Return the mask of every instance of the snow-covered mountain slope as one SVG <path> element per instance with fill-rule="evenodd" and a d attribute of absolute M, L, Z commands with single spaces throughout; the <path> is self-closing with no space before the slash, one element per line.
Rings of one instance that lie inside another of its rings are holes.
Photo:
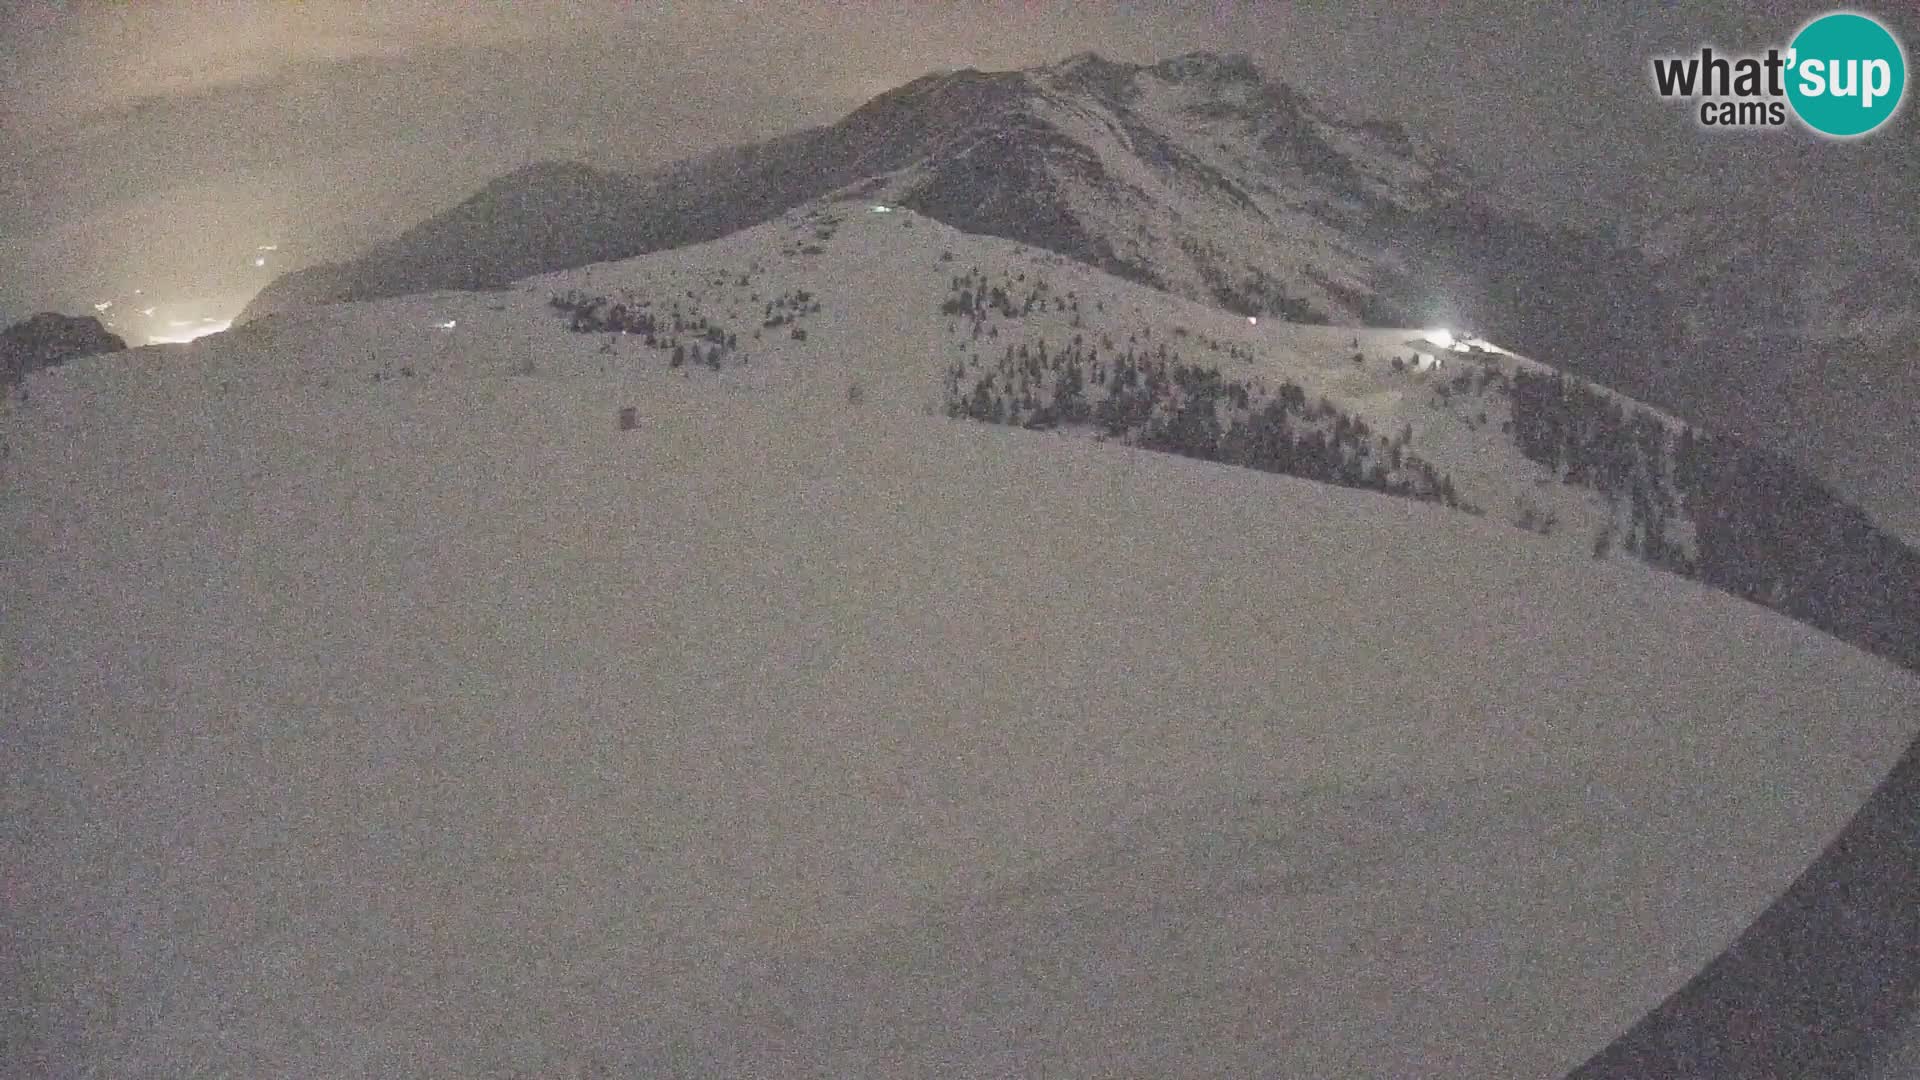
<path fill-rule="evenodd" d="M 1243 309 L 1354 323 L 1371 304 L 1375 281 L 1392 273 L 1377 230 L 1467 191 L 1466 170 L 1391 123 L 1352 119 L 1264 77 L 1246 58 L 1197 53 L 1149 66 L 1112 63 L 1090 53 L 1029 71 L 929 75 L 876 98 L 837 124 L 696 158 L 650 177 L 621 177 L 578 165 L 541 164 L 506 178 L 347 267 L 302 272 L 271 285 L 249 309 L 248 318 L 297 303 L 496 285 L 539 269 L 566 267 L 718 237 L 852 183 L 968 231 L 1013 237 L 1169 290 Z"/>
<path fill-rule="evenodd" d="M 1664 413 L 1505 351 L 1450 352 L 1425 340 L 1426 330 L 1334 328 L 1241 319 L 1208 304 L 1121 281 L 1058 254 L 990 237 L 967 236 L 904 209 L 842 198 L 806 204 L 769 223 L 704 245 L 530 279 L 514 291 L 443 297 L 426 317 L 411 302 L 394 305 L 397 321 L 308 309 L 243 327 L 236 348 L 289 324 L 335 336 L 369 379 L 446 369 L 516 370 L 523 363 L 570 373 L 669 368 L 662 374 L 750 387 L 797 377 L 826 383 L 822 407 L 844 410 L 851 381 L 884 404 L 1117 438 L 1135 445 L 1443 502 L 1535 531 L 1570 553 L 1634 557 L 1773 607 L 1905 664 L 1920 664 L 1920 557 L 1785 460 L 1686 427 Z M 339 347 L 317 352 L 318 378 L 339 379 Z M 221 376 L 282 379 L 281 369 Z M 544 299 L 554 302 L 544 321 L 527 313 Z"/>
<path fill-rule="evenodd" d="M 1548 1075 L 1579 1063 L 1714 956 L 1831 837 L 1920 726 L 1920 680 L 1806 627 L 1669 574 L 1572 553 L 1486 516 L 1098 441 L 940 416 L 946 366 L 1017 339 L 1138 335 L 1335 398 L 1358 415 L 1417 421 L 1412 446 L 1445 462 L 1468 498 L 1521 467 L 1381 361 L 1414 334 L 1355 335 L 1246 321 L 1104 277 L 1058 256 L 842 204 L 677 253 L 571 271 L 499 293 L 433 295 L 291 312 L 183 346 L 139 349 L 35 374 L 6 417 L 3 724 L 7 977 L 30 994 L 7 1018 L 8 1072 L 212 1075 L 809 1074 Z M 985 321 L 939 312 L 974 269 L 1080 304 Z M 603 290 L 653 318 L 657 337 L 573 332 L 552 295 Z"/>
<path fill-rule="evenodd" d="M 1849 372 L 1901 370 L 1910 353 L 1915 244 L 1896 213 L 1874 246 L 1836 242 L 1858 222 L 1786 224 L 1733 196 L 1659 220 L 1621 223 L 1616 238 L 1545 224 L 1496 201 L 1468 163 L 1391 122 L 1353 116 L 1268 78 L 1242 57 L 1196 53 L 1148 65 L 1118 64 L 1088 53 L 1024 71 L 933 74 L 878 96 L 834 124 L 705 155 L 643 177 L 615 175 L 577 164 L 540 164 L 499 179 L 462 204 L 345 264 L 307 268 L 274 282 L 248 307 L 247 318 L 313 303 L 501 286 L 525 276 L 717 239 L 838 191 L 896 202 L 970 233 L 997 235 L 1046 249 L 1133 280 L 1231 311 L 1342 324 L 1472 323 L 1515 350 L 1711 426 L 1736 425 L 1747 436 L 1822 467 L 1858 498 L 1900 501 L 1897 485 L 1851 463 L 1889 418 L 1863 419 L 1823 382 L 1800 394 L 1791 384 L 1837 355 Z M 1807 259 L 1767 258 L 1773 250 L 1807 251 Z M 1813 454 L 1788 431 L 1812 430 Z"/>
<path fill-rule="evenodd" d="M 1374 233 L 1415 213 L 1457 198 L 1469 187 L 1463 168 L 1391 123 L 1352 119 L 1265 78 L 1246 58 L 1196 54 L 1142 68 L 1083 54 L 1051 67 L 994 77 L 1010 83 L 1003 114 L 880 183 L 875 192 L 970 232 L 1036 242 L 1117 274 L 1236 311 L 1349 324 L 1392 307 L 1375 295 L 1380 286 L 1399 277 L 1394 253 Z M 1037 219 L 1045 215 L 1061 223 L 1051 244 Z"/>
<path fill-rule="evenodd" d="M 223 379 L 347 378 L 340 357 L 353 359 L 359 378 L 511 369 L 525 361 L 545 372 L 575 374 L 670 369 L 673 341 L 721 358 L 717 372 L 696 356 L 684 372 L 729 387 L 764 387 L 796 379 L 825 381 L 828 396 L 857 382 L 876 407 L 946 411 L 940 379 L 957 364 L 969 389 L 1004 356 L 1075 355 L 1212 368 L 1270 398 L 1291 381 L 1310 405 L 1325 404 L 1370 428 L 1369 453 L 1385 461 L 1391 444 L 1451 477 L 1460 502 L 1508 523 L 1524 516 L 1561 547 L 1584 556 L 1603 532 L 1622 539 L 1630 532 L 1627 510 L 1589 489 L 1563 483 L 1553 469 L 1528 461 L 1514 441 L 1509 388 L 1516 373 L 1551 374 L 1543 365 L 1497 351 L 1452 352 L 1426 339 L 1430 328 L 1336 328 L 1240 318 L 1205 304 L 1121 280 L 1050 252 L 993 237 L 967 235 L 902 208 L 862 200 L 809 203 L 766 225 L 685 249 L 527 279 L 509 293 L 449 294 L 334 312 L 323 306 L 254 323 L 211 347 L 210 355 L 241 357 L 240 364 L 213 362 Z M 307 344 L 266 371 L 254 367 L 255 344 L 287 335 Z M 639 325 L 614 312 L 614 306 L 657 319 L 657 349 L 646 346 Z M 1029 395 L 1051 401 L 1053 373 L 1032 378 Z M 554 297 L 583 301 L 580 314 L 549 309 Z M 1100 426 L 1092 423 L 1064 427 L 1061 433 L 1098 437 Z M 1669 540 L 1688 554 L 1687 526 L 1678 521 Z M 1648 409 L 1673 436 L 1682 425 Z"/>
<path fill-rule="evenodd" d="M 1492 201 L 1468 164 L 1393 122 L 1350 115 L 1267 77 L 1243 57 L 1196 53 L 1148 65 L 1113 63 L 1090 53 L 1018 72 L 960 71 L 927 76 L 878 96 L 834 124 L 700 156 L 647 176 L 614 175 L 579 164 L 541 164 L 499 179 L 460 205 L 345 264 L 307 268 L 275 281 L 251 303 L 242 320 L 315 303 L 503 286 L 522 277 L 717 239 L 838 191 L 899 204 L 965 231 L 1028 243 L 1133 281 L 1238 313 L 1344 325 L 1472 323 L 1518 351 L 1689 416 L 1726 397 L 1722 385 L 1750 354 L 1705 330 L 1690 337 L 1681 314 L 1699 304 L 1663 286 L 1649 250 L 1538 222 Z"/>

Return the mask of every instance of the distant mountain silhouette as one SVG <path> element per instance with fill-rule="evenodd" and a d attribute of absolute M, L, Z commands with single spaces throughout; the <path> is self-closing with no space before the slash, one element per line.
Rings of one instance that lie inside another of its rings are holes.
<path fill-rule="evenodd" d="M 34 371 L 84 356 L 124 350 L 126 345 L 123 339 L 105 329 L 99 320 L 90 316 L 69 316 L 53 312 L 43 312 L 7 327 L 0 335 L 0 385 L 12 385 Z"/>

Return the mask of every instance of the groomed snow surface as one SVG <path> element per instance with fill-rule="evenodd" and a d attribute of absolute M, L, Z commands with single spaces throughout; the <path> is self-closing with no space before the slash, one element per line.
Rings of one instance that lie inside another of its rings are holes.
<path fill-rule="evenodd" d="M 841 367 L 756 384 L 654 374 L 468 375 L 237 384 L 193 367 L 246 333 L 86 361 L 38 375 L 4 426 L 4 823 L 5 1074 L 57 1076 L 998 1075 L 1550 1076 L 1595 1052 L 1725 947 L 1846 821 L 1915 733 L 1916 679 L 1812 630 L 1674 577 L 1568 555 L 1500 524 L 1410 502 L 1079 440 L 929 417 L 887 395 L 850 408 Z M 258 363 L 304 348 L 288 322 Z M 638 407 L 637 431 L 615 430 L 620 405 Z"/>

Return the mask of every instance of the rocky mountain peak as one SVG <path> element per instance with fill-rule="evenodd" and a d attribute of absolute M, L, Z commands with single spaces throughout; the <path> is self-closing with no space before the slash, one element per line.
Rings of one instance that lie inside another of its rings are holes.
<path fill-rule="evenodd" d="M 1221 54 L 1207 51 L 1195 51 L 1161 61 L 1150 69 L 1156 76 L 1165 80 L 1192 83 L 1263 83 L 1264 77 L 1249 55 L 1242 53 Z"/>

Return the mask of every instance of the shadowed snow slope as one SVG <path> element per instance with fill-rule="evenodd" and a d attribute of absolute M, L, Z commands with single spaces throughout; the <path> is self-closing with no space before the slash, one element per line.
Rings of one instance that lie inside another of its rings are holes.
<path fill-rule="evenodd" d="M 1079 440 L 926 417 L 909 408 L 844 409 L 844 376 L 718 385 L 661 373 L 457 377 L 227 387 L 190 366 L 243 338 L 73 362 L 40 375 L 7 424 L 4 726 L 5 978 L 28 990 L 5 1029 L 5 1073 L 233 1076 L 571 1075 L 594 1066 L 657 1075 L 1548 1075 L 1584 1060 L 1723 949 L 1844 823 L 1914 733 L 1915 679 L 1806 627 L 1676 578 L 1566 555 L 1503 526 L 1417 503 Z M 615 431 L 618 404 L 639 408 L 637 431 Z M 309 330 L 273 328 L 290 356 Z"/>

